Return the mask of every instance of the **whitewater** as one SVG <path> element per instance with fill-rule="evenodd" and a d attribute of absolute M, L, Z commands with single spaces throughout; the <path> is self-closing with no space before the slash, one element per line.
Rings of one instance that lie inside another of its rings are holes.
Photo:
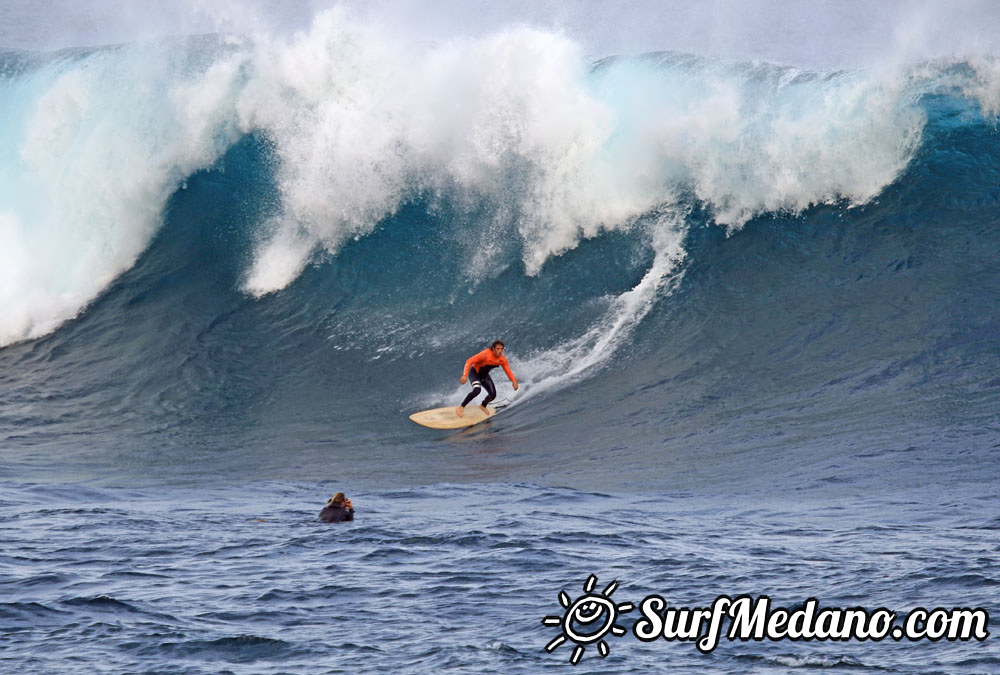
<path fill-rule="evenodd" d="M 966 62 L 967 74 L 924 63 L 885 71 L 822 73 L 665 53 L 588 62 L 579 44 L 555 32 L 513 27 L 482 38 L 456 38 L 438 45 L 409 44 L 340 8 L 320 13 L 310 28 L 285 39 L 207 37 L 32 55 L 9 54 L 4 82 L 8 113 L 4 129 L 4 250 L 3 344 L 43 336 L 76 315 L 144 252 L 161 225 L 166 201 L 193 173 L 210 168 L 239 138 L 255 133 L 269 142 L 277 197 L 252 225 L 257 243 L 240 288 L 255 297 L 286 288 L 318 254 L 335 255 L 346 240 L 367 234 L 421 194 L 471 202 L 488 211 L 464 238 L 478 243 L 465 274 L 488 277 L 499 238 L 519 241 L 525 274 L 538 275 L 545 261 L 604 231 L 632 228 L 644 215 L 696 202 L 710 209 L 714 223 L 736 229 L 758 214 L 800 210 L 819 203 L 865 204 L 895 179 L 913 156 L 925 121 L 917 102 L 923 94 L 956 90 L 989 112 L 1000 106 L 1000 81 L 995 60 Z"/>
<path fill-rule="evenodd" d="M 104 0 L 89 5 L 12 2 L 0 9 L 0 514 L 0 663 L 31 672 L 424 672 L 428 670 L 770 672 L 834 668 L 912 672 L 995 672 L 1000 656 L 993 640 L 724 641 L 707 656 L 686 642 L 641 642 L 631 633 L 639 613 L 619 615 L 625 633 L 571 665 L 572 644 L 546 651 L 559 629 L 544 624 L 595 575 L 620 603 L 659 593 L 672 606 L 707 607 L 718 595 L 765 594 L 791 610 L 816 597 L 824 607 L 978 608 L 997 616 L 997 535 L 1000 252 L 1000 46 L 989 29 L 1000 16 L 989 2 L 944 9 L 928 3 L 574 3 L 226 3 L 150 8 Z M 521 388 L 495 371 L 502 414 L 466 431 L 437 433 L 409 423 L 409 413 L 462 400 L 461 364 L 499 337 Z M 325 499 L 341 490 L 355 501 L 357 521 L 333 527 L 314 520 Z"/>

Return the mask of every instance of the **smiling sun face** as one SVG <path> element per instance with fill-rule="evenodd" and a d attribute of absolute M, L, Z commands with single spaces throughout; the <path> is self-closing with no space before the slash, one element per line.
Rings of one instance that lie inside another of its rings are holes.
<path fill-rule="evenodd" d="M 607 598 L 595 595 L 585 595 L 578 599 L 566 612 L 563 623 L 564 633 L 571 639 L 578 643 L 589 643 L 601 637 L 612 628 L 616 617 L 616 606 Z"/>
<path fill-rule="evenodd" d="M 574 665 L 578 663 L 587 645 L 597 642 L 599 654 L 603 657 L 608 656 L 609 648 L 602 638 L 609 632 L 616 636 L 624 635 L 626 630 L 615 623 L 619 614 L 628 612 L 634 609 L 632 603 L 615 604 L 609 599 L 618 586 L 615 580 L 599 593 L 592 592 L 598 578 L 591 574 L 582 588 L 586 593 L 573 602 L 564 590 L 559 593 L 559 602 L 567 610 L 563 616 L 547 616 L 541 621 L 545 625 L 557 625 L 562 627 L 562 633 L 548 643 L 545 648 L 550 653 L 568 639 L 577 644 L 570 658 L 570 662 Z"/>

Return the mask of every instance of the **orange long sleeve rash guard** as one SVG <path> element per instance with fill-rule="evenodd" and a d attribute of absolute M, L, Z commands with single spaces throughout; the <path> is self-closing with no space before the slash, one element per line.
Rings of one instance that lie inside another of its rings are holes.
<path fill-rule="evenodd" d="M 517 380 L 511 371 L 506 357 L 504 355 L 496 356 L 490 348 L 487 348 L 467 360 L 463 374 L 467 374 L 470 367 L 474 367 L 478 373 L 482 367 L 487 366 L 486 375 L 490 369 L 498 366 L 502 367 L 509 379 L 516 384 Z"/>

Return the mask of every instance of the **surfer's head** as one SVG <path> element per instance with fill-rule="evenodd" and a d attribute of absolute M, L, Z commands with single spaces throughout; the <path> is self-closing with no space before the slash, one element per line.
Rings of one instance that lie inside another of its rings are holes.
<path fill-rule="evenodd" d="M 343 492 L 338 492 L 327 502 L 326 506 L 330 506 L 343 507 L 345 500 L 345 496 Z"/>
<path fill-rule="evenodd" d="M 491 344 L 491 349 L 495 355 L 499 356 L 504 350 L 504 344 L 501 340 L 496 340 Z"/>

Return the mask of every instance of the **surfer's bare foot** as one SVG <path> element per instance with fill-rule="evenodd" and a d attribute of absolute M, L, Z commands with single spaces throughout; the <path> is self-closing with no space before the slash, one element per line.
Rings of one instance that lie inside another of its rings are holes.
<path fill-rule="evenodd" d="M 456 408 L 456 415 L 461 418 L 464 414 L 464 406 L 460 406 Z"/>
<path fill-rule="evenodd" d="M 484 413 L 485 414 L 488 416 L 489 416 L 489 409 L 484 405 L 480 405 L 480 407 Z"/>

